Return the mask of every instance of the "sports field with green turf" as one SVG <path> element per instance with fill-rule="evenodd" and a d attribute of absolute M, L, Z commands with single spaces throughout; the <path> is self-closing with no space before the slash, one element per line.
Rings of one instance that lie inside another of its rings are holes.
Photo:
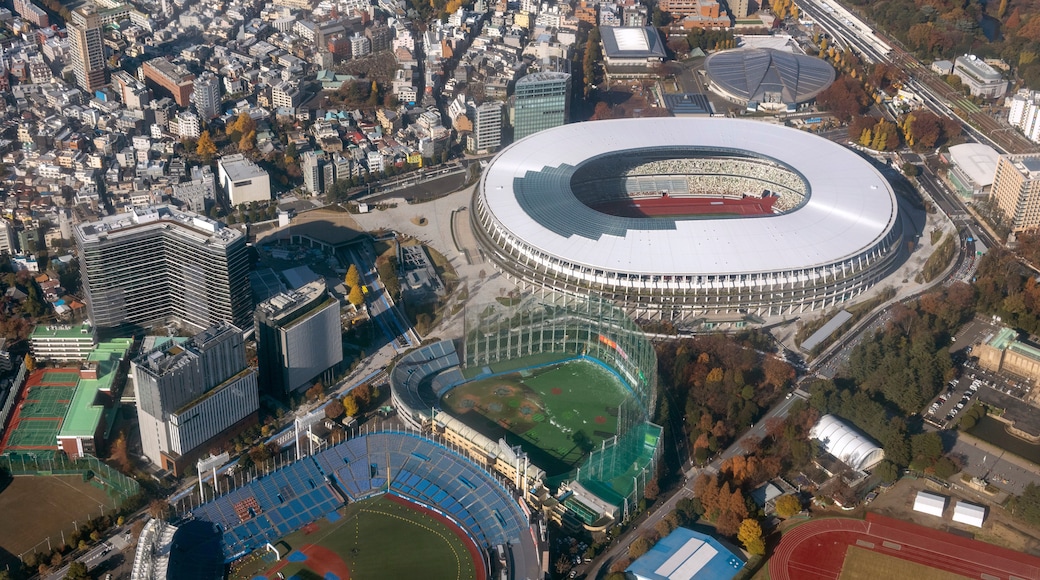
<path fill-rule="evenodd" d="M 552 475 L 569 469 L 602 441 L 616 434 L 618 408 L 628 395 L 625 385 L 616 375 L 595 362 L 584 360 L 573 360 L 558 364 L 500 375 L 463 384 L 449 391 L 442 401 L 448 410 L 465 423 L 493 439 L 505 436 L 510 443 L 522 445 L 536 463 Z"/>
<path fill-rule="evenodd" d="M 394 578 L 421 578 L 433 580 L 467 580 L 484 577 L 483 566 L 478 569 L 475 559 L 480 557 L 476 547 L 462 536 L 460 530 L 420 507 L 400 499 L 385 495 L 349 505 L 343 509 L 343 517 L 334 523 L 323 519 L 285 538 L 276 544 L 280 552 L 289 549 L 281 561 L 255 574 L 246 566 L 234 574 L 233 578 L 277 578 L 279 572 L 287 579 L 332 578 L 359 580 L 380 580 Z"/>

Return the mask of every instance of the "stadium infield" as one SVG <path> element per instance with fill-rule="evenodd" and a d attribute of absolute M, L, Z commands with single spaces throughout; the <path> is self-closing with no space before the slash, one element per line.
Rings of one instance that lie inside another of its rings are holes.
<path fill-rule="evenodd" d="M 566 471 L 602 441 L 615 435 L 617 427 L 617 409 L 628 395 L 624 384 L 616 375 L 595 362 L 579 359 L 469 382 L 452 389 L 442 398 L 446 408 L 463 422 L 493 439 L 505 436 L 512 443 L 521 443 L 539 466 L 544 466 L 547 472 Z"/>
<path fill-rule="evenodd" d="M 785 532 L 768 565 L 770 580 L 844 580 L 857 578 L 887 578 L 920 578 L 924 580 L 930 577 L 916 574 L 914 570 L 930 570 L 934 578 L 1040 578 L 1040 559 L 968 538 L 923 527 L 915 524 L 868 513 L 865 520 L 830 518 L 812 520 Z M 853 554 L 849 561 L 850 547 L 868 552 L 866 558 Z M 848 564 L 851 568 L 847 577 L 843 570 Z M 905 564 L 892 563 L 893 558 Z M 912 569 L 909 564 L 920 566 Z M 887 575 L 890 568 L 894 575 Z"/>
<path fill-rule="evenodd" d="M 322 519 L 286 537 L 276 544 L 281 552 L 287 545 L 290 551 L 281 561 L 255 574 L 250 574 L 247 565 L 234 578 L 277 579 L 280 572 L 286 579 L 322 578 L 326 580 L 371 580 L 391 578 L 426 578 L 434 580 L 486 580 L 486 574 L 478 548 L 463 531 L 441 515 L 390 493 L 376 498 L 350 504 L 344 508 L 342 517 L 336 521 Z"/>

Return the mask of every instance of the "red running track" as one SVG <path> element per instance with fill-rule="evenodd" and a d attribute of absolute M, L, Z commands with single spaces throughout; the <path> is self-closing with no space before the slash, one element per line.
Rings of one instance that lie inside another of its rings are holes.
<path fill-rule="evenodd" d="M 736 214 L 748 216 L 759 215 L 771 215 L 773 211 L 772 207 L 778 198 L 774 197 L 757 198 L 753 197 L 739 199 L 719 198 L 682 198 L 662 196 L 658 197 L 636 198 L 604 202 L 590 205 L 592 209 L 615 216 L 640 218 L 670 216 L 724 214 Z"/>
<path fill-rule="evenodd" d="M 852 545 L 952 573 L 978 578 L 985 574 L 1000 579 L 1014 578 L 1040 580 L 1040 559 L 1017 552 L 971 539 L 870 513 L 865 520 L 834 518 L 815 520 L 794 528 L 782 536 L 780 543 L 769 562 L 770 580 L 836 580 L 840 576 L 847 548 Z"/>

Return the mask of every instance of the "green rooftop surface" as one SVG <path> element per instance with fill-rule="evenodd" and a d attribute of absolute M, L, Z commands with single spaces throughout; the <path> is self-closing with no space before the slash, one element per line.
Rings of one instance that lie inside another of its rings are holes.
<path fill-rule="evenodd" d="M 1028 344 L 1022 342 L 1018 340 L 1018 334 L 1013 328 L 1004 328 L 999 331 L 995 337 L 990 340 L 988 344 L 994 348 L 1000 350 L 1010 350 L 1029 358 L 1036 360 L 1040 360 L 1040 350 Z"/>
<path fill-rule="evenodd" d="M 39 324 L 33 330 L 31 334 L 31 338 L 54 338 L 77 339 L 82 338 L 89 339 L 93 339 L 91 328 L 89 325 L 85 324 L 77 326 L 63 325 L 49 325 Z"/>
<path fill-rule="evenodd" d="M 87 361 L 97 364 L 97 379 L 80 379 L 73 398 L 58 437 L 88 437 L 94 435 L 96 427 L 104 415 L 106 409 L 95 402 L 100 391 L 110 392 L 119 367 L 120 361 L 126 357 L 133 340 L 125 337 L 100 343 L 89 355 Z M 111 425 L 106 425 L 106 433 Z"/>

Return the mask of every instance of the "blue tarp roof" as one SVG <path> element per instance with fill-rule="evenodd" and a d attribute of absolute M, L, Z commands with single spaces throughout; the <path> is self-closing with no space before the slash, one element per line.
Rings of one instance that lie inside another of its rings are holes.
<path fill-rule="evenodd" d="M 710 536 L 680 527 L 658 542 L 653 548 L 630 565 L 625 571 L 642 580 L 729 580 L 743 568 L 745 563 L 742 558 Z"/>

